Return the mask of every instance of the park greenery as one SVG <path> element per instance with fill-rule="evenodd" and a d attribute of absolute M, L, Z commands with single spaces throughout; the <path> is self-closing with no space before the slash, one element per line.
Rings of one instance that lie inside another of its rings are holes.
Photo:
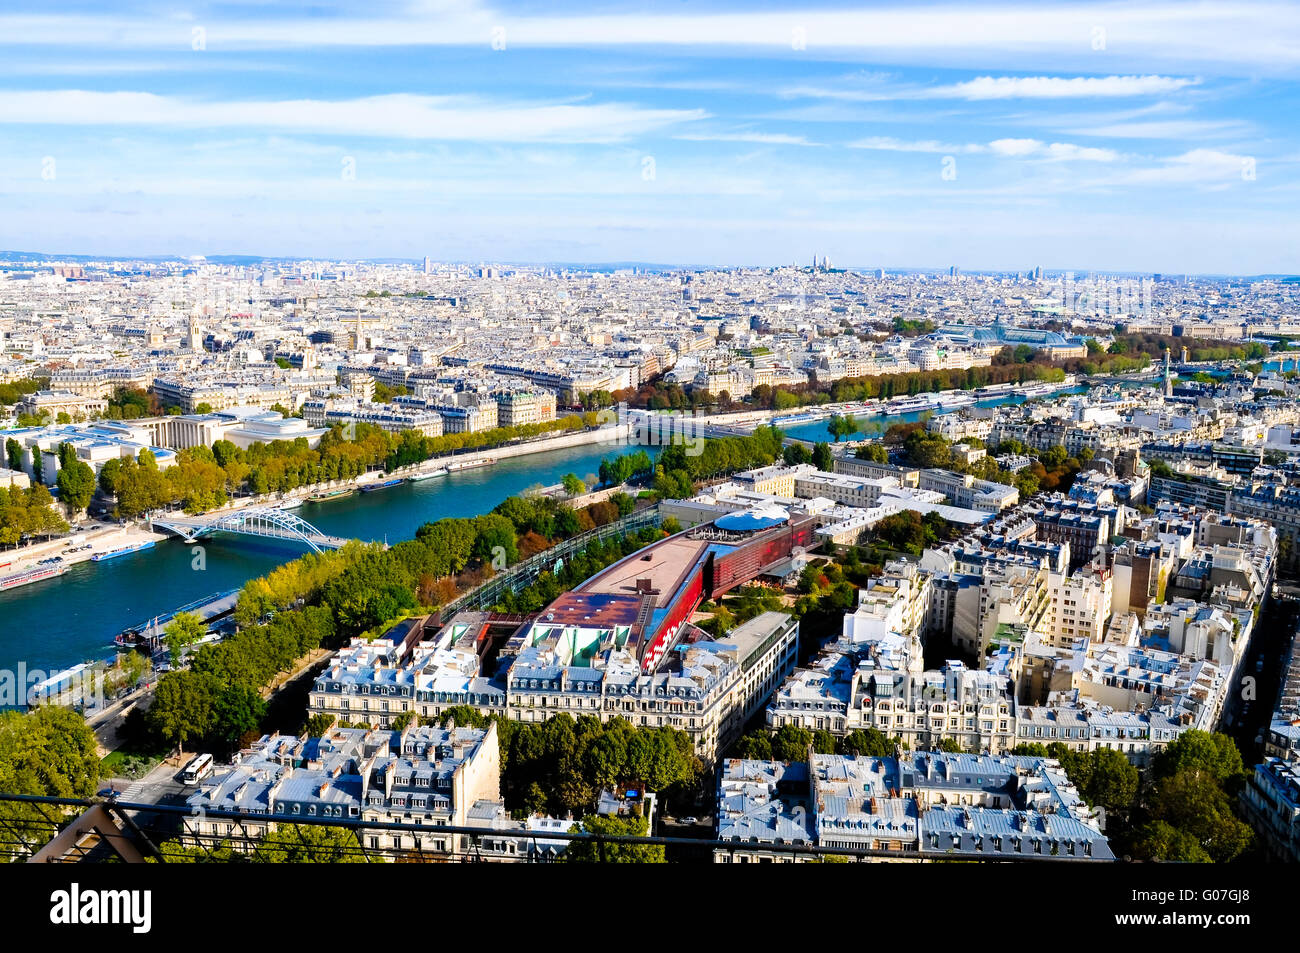
<path fill-rule="evenodd" d="M 24 378 L 11 382 L 0 383 L 0 405 L 11 406 L 20 402 L 27 395 L 36 392 L 48 386 L 48 381 L 34 378 Z"/>
<path fill-rule="evenodd" d="M 436 720 L 438 724 L 480 728 L 496 723 L 501 754 L 502 792 L 508 809 L 518 818 L 542 812 L 561 817 L 570 812 L 577 816 L 592 809 L 601 790 L 625 789 L 656 792 L 661 798 L 688 803 L 696 796 L 707 770 L 694 751 L 688 734 L 672 727 L 640 728 L 619 717 L 603 722 L 597 716 L 557 714 L 540 723 L 515 721 L 499 716 L 486 716 L 464 705 L 444 711 Z"/>

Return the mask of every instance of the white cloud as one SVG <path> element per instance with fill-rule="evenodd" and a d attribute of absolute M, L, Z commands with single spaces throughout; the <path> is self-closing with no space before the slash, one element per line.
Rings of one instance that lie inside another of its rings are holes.
<path fill-rule="evenodd" d="M 13 91 L 0 94 L 0 122 L 69 125 L 136 125 L 205 128 L 264 128 L 282 131 L 418 139 L 517 142 L 609 142 L 709 116 L 704 110 L 653 109 L 618 103 L 597 104 L 496 102 L 470 97 L 441 97 L 393 94 L 346 100 L 210 101 L 189 100 L 140 92 L 101 92 L 78 90 Z"/>
<path fill-rule="evenodd" d="M 1203 148 L 1191 150 L 1183 154 L 1166 159 L 1157 167 L 1134 170 L 1117 180 L 1123 184 L 1161 183 L 1172 184 L 1226 183 L 1247 180 L 1246 170 L 1252 178 L 1256 173 L 1255 159 L 1250 156 Z"/>
<path fill-rule="evenodd" d="M 988 146 L 997 155 L 1017 157 L 1033 155 L 1039 152 L 1044 148 L 1044 144 L 1038 140 L 1027 138 L 1006 138 L 992 141 Z"/>
<path fill-rule="evenodd" d="M 730 142 L 781 145 L 812 146 L 819 144 L 810 141 L 802 136 L 783 134 L 748 132 L 740 133 L 713 133 L 685 134 L 674 136 L 677 140 L 707 142 Z"/>
<path fill-rule="evenodd" d="M 0 35 L 7 43 L 55 46 L 188 49 L 193 26 L 207 29 L 207 50 L 424 45 L 489 46 L 495 28 L 503 28 L 507 49 L 532 46 L 558 48 L 630 46 L 750 48 L 790 53 L 794 27 L 804 29 L 808 53 L 858 51 L 889 61 L 938 65 L 981 58 L 985 63 L 1032 62 L 1039 68 L 1059 68 L 1066 57 L 1076 65 L 1097 61 L 1100 52 L 1091 45 L 1095 28 L 1105 29 L 1105 56 L 1113 63 L 1205 64 L 1252 73 L 1273 66 L 1291 70 L 1300 63 L 1300 48 L 1291 40 L 1300 30 L 1300 9 L 1289 3 L 1208 0 L 1192 5 L 1177 2 L 1028 4 L 1008 2 L 921 4 L 899 1 L 865 10 L 809 10 L 792 3 L 788 9 L 655 13 L 636 12 L 572 15 L 516 15 L 475 3 L 440 3 L 398 15 L 381 11 L 373 16 L 268 14 L 255 19 L 162 17 L 150 10 L 106 15 L 0 15 Z"/>
<path fill-rule="evenodd" d="M 965 82 L 926 91 L 925 98 L 962 98 L 972 100 L 1027 98 L 1041 99 L 1115 97 L 1165 94 L 1200 83 L 1200 79 L 1188 79 L 1155 75 L 1137 76 L 1123 76 L 1114 75 L 1099 77 L 1004 77 L 984 76 Z"/>
<path fill-rule="evenodd" d="M 1109 149 L 1082 146 L 1070 143 L 1047 143 L 1031 138 L 1004 138 L 989 143 L 989 150 L 1000 156 L 1038 158 L 1062 161 L 1090 161 L 1111 162 L 1119 159 L 1121 154 Z"/>
<path fill-rule="evenodd" d="M 1109 138 L 1148 139 L 1194 139 L 1236 137 L 1249 134 L 1253 127 L 1249 122 L 1238 120 L 1165 120 L 1161 121 L 1104 123 L 1099 125 L 1079 125 L 1063 130 L 1073 134 Z"/>
<path fill-rule="evenodd" d="M 1015 158 L 1038 158 L 1063 161 L 1095 161 L 1110 162 L 1121 158 L 1120 154 L 1110 149 L 1087 147 L 1069 143 L 1048 143 L 1032 138 L 1004 138 L 992 141 L 986 145 L 975 143 L 960 144 L 926 140 L 909 141 L 890 137 L 868 137 L 847 143 L 848 148 L 888 151 L 945 154 L 968 154 L 991 153 L 997 156 Z"/>
<path fill-rule="evenodd" d="M 972 153 L 984 151 L 984 146 L 977 144 L 959 144 L 945 143 L 934 140 L 906 141 L 891 137 L 867 137 L 846 144 L 849 148 L 887 151 L 929 153 L 940 154 Z"/>
<path fill-rule="evenodd" d="M 1068 143 L 1050 143 L 1046 149 L 1047 157 L 1053 159 L 1110 162 L 1118 160 L 1121 155 L 1117 152 L 1110 149 L 1094 147 L 1086 147 Z"/>

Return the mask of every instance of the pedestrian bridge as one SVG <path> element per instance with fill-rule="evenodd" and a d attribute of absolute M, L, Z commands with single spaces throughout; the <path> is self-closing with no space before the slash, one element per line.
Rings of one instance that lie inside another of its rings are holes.
<path fill-rule="evenodd" d="M 215 533 L 239 535 L 301 543 L 317 553 L 327 549 L 339 549 L 351 540 L 327 535 L 296 515 L 277 508 L 253 507 L 233 512 L 208 516 L 167 515 L 150 518 L 151 528 L 176 535 L 191 543 Z"/>

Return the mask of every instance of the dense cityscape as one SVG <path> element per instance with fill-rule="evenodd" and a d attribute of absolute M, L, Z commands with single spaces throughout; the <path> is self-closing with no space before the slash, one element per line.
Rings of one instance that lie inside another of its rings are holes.
<path fill-rule="evenodd" d="M 698 904 L 682 871 L 785 879 L 849 864 L 875 919 L 969 929 L 990 916 L 1000 941 L 1097 945 L 1108 934 L 1212 930 L 1215 939 L 1290 924 L 1286 864 L 1300 863 L 1300 170 L 1300 7 L 1273 0 L 1162 4 L 1141 0 L 876 0 L 533 3 L 526 0 L 124 0 L 0 9 L 0 868 L 10 872 L 0 902 L 26 940 L 278 943 L 317 935 L 323 911 L 349 918 L 344 942 L 411 943 L 454 909 L 481 944 L 555 920 L 559 886 L 589 934 L 623 932 L 640 910 L 607 895 L 605 864 L 637 864 L 668 917 Z M 723 927 L 777 919 L 734 889 L 696 921 Z M 460 899 L 545 864 L 546 893 Z M 868 914 L 840 908 L 822 914 L 845 938 Z"/>
<path fill-rule="evenodd" d="M 201 572 L 206 548 L 280 544 L 284 565 L 207 599 L 170 598 L 169 610 L 119 632 L 100 631 L 88 657 L 9 685 L 12 745 L 27 732 L 71 731 L 78 744 L 57 785 L 15 793 L 103 796 L 170 828 L 161 856 L 262 857 L 302 822 L 353 821 L 316 832 L 325 849 L 372 858 L 571 860 L 591 847 L 564 834 L 647 835 L 645 846 L 602 845 L 637 860 L 796 861 L 821 857 L 1223 861 L 1253 857 L 1297 861 L 1297 685 L 1292 594 L 1300 504 L 1287 476 L 1300 455 L 1294 281 L 1186 277 L 838 270 L 819 258 L 804 267 L 715 271 L 360 263 L 46 260 L 12 254 L 0 266 L 5 424 L 5 600 L 23 599 L 156 547 Z M 350 542 L 311 523 L 353 495 L 386 494 L 588 445 L 588 470 L 499 499 L 489 509 L 412 525 L 404 541 Z M 21 669 L 23 646 L 5 642 L 7 673 Z M 59 849 L 103 850 L 99 833 Z"/>

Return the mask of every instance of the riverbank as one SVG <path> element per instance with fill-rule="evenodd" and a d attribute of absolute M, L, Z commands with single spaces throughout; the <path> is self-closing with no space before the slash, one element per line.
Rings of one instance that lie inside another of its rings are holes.
<path fill-rule="evenodd" d="M 92 528 L 79 529 L 74 533 L 0 554 L 0 576 L 16 575 L 41 567 L 43 560 L 58 558 L 60 566 L 66 569 L 78 564 L 92 561 L 96 557 L 124 547 L 137 545 L 150 541 L 157 542 L 167 538 L 164 534 L 156 533 L 143 526 L 131 524 L 125 526 L 106 524 L 94 524 Z"/>
<path fill-rule="evenodd" d="M 607 443 L 612 453 L 625 447 L 629 431 L 627 424 L 564 434 L 465 453 L 439 456 L 389 472 L 381 470 L 370 471 L 352 478 L 307 485 L 287 492 L 237 498 L 220 507 L 205 511 L 204 515 L 233 512 L 252 507 L 279 505 L 297 501 L 306 501 L 313 495 L 326 495 L 346 490 L 359 491 L 364 487 L 395 479 L 406 479 L 436 472 L 454 464 L 458 473 L 492 465 L 502 460 Z"/>

